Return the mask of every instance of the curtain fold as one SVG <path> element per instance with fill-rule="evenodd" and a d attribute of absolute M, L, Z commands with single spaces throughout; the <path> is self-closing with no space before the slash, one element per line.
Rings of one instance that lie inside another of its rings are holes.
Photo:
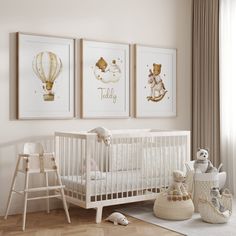
<path fill-rule="evenodd" d="M 221 131 L 221 140 L 220 144 L 221 148 L 221 157 L 223 164 L 228 176 L 227 181 L 228 186 L 232 192 L 236 193 L 236 71 L 235 73 L 236 65 L 236 0 L 220 0 L 220 28 L 219 37 L 220 41 L 219 45 L 220 51 L 220 109 L 221 117 L 220 115 Z"/>
<path fill-rule="evenodd" d="M 215 166 L 218 166 L 220 162 L 220 125 L 219 102 L 219 0 L 194 0 L 193 3 L 193 76 L 192 85 L 193 89 L 192 94 L 193 94 L 192 101 L 192 148 L 193 156 L 195 159 L 195 154 L 198 148 L 209 148 L 210 159 Z"/>

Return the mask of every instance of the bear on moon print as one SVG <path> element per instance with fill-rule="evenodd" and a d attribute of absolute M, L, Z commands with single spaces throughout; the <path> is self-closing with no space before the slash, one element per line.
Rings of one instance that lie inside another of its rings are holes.
<path fill-rule="evenodd" d="M 103 58 L 105 57 L 100 57 L 100 59 L 96 62 L 95 66 L 91 66 L 94 70 L 94 74 L 96 79 L 99 80 L 104 83 L 115 83 L 119 81 L 121 77 L 121 70 L 119 64 L 123 63 L 122 62 L 118 57 L 118 59 L 114 59 L 110 62 L 108 62 Z"/>

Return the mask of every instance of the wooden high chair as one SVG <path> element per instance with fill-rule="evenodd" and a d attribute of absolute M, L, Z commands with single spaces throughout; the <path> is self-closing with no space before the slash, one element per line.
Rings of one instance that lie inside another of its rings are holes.
<path fill-rule="evenodd" d="M 25 228 L 26 219 L 27 203 L 28 201 L 42 199 L 46 199 L 47 209 L 48 214 L 49 212 L 49 198 L 61 197 L 66 215 L 68 223 L 71 223 L 66 201 L 64 193 L 64 186 L 62 184 L 58 169 L 55 160 L 54 153 L 45 153 L 41 144 L 39 143 L 24 143 L 24 149 L 23 154 L 19 154 L 12 183 L 11 188 L 9 195 L 5 217 L 7 219 L 13 193 L 16 193 L 24 196 L 23 220 L 22 229 L 24 232 Z M 38 173 L 44 174 L 45 178 L 45 187 L 29 187 L 29 179 L 31 174 L 40 174 Z M 14 188 L 16 180 L 18 173 L 22 173 L 25 174 L 25 183 L 24 190 L 19 191 Z M 48 175 L 50 172 L 55 174 L 57 179 L 57 185 L 49 186 L 48 179 Z M 46 195 L 38 197 L 28 197 L 28 194 L 32 192 L 36 192 L 38 191 L 46 191 Z M 59 193 L 55 192 L 51 195 L 48 193 L 52 190 L 59 190 Z"/>

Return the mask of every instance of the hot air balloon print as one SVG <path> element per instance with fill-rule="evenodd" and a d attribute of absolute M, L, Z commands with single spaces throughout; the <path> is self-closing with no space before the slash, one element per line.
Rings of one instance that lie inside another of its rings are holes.
<path fill-rule="evenodd" d="M 44 101 L 54 101 L 54 97 L 53 86 L 55 81 L 58 77 L 60 74 L 62 70 L 62 62 L 59 56 L 58 57 L 55 53 L 48 51 L 44 51 L 39 53 L 35 56 L 33 60 L 32 65 L 33 70 L 37 77 L 41 80 L 43 84 L 43 88 L 45 92 L 43 96 Z"/>

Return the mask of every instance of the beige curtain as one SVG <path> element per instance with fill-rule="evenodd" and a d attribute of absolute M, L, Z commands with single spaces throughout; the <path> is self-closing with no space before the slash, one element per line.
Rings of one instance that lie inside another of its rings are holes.
<path fill-rule="evenodd" d="M 209 148 L 210 158 L 214 165 L 218 165 L 220 161 L 220 125 L 219 102 L 219 0 L 193 0 L 193 82 L 192 80 L 193 92 L 192 131 L 192 150 L 194 159 L 198 147 L 205 147 Z"/>

